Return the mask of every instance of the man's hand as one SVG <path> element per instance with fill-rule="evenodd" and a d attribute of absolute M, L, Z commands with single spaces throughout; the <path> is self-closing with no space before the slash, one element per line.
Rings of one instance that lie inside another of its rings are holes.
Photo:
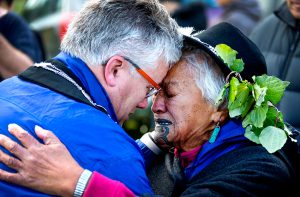
<path fill-rule="evenodd" d="M 52 132 L 45 130 L 40 127 L 36 126 L 35 131 L 38 137 L 43 140 L 44 144 L 41 144 L 26 131 L 16 124 L 10 124 L 8 127 L 9 132 L 17 138 L 21 142 L 23 146 L 20 145 L 6 136 L 0 134 L 0 145 L 17 157 L 15 158 L 6 154 L 0 150 L 0 162 L 17 171 L 17 173 L 11 173 L 0 169 L 0 180 L 20 185 L 48 194 L 62 196 L 72 196 L 76 186 L 76 184 L 83 170 L 72 157 L 65 146 L 60 141 Z"/>

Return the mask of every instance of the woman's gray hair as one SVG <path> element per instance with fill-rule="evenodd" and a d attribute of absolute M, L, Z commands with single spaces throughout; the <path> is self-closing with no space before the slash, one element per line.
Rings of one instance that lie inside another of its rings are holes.
<path fill-rule="evenodd" d="M 81 59 L 90 65 L 95 66 L 104 64 L 109 58 L 115 55 L 119 55 L 126 56 L 133 60 L 140 66 L 149 65 L 153 65 L 160 57 L 164 58 L 166 64 L 173 64 L 180 59 L 182 43 L 182 36 L 178 31 L 178 25 L 169 15 L 163 6 L 156 0 L 89 0 L 70 25 L 61 45 L 61 50 Z"/>
<path fill-rule="evenodd" d="M 186 47 L 183 51 L 182 59 L 186 60 L 190 73 L 194 74 L 194 78 L 198 87 L 201 91 L 203 96 L 206 100 L 208 102 L 217 108 L 224 109 L 227 105 L 227 101 L 225 101 L 218 106 L 215 105 L 216 100 L 224 85 L 225 85 L 225 81 L 224 74 L 216 63 L 207 53 L 202 50 L 189 47 Z"/>

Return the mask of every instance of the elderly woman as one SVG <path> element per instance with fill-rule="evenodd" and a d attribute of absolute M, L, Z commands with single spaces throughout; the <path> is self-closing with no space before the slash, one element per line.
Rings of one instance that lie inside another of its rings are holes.
<path fill-rule="evenodd" d="M 244 70 L 236 76 L 253 82 L 252 76 L 265 74 L 266 70 L 264 58 L 254 44 L 237 29 L 229 24 L 223 23 L 198 34 L 194 37 L 186 37 L 183 54 L 179 62 L 173 66 L 161 85 L 163 89 L 154 97 L 152 108 L 156 122 L 156 128 L 154 132 L 145 135 L 137 142 L 140 146 L 149 170 L 149 176 L 154 190 L 158 195 L 173 196 L 268 196 L 289 195 L 294 189 L 295 180 L 293 166 L 282 150 L 272 154 L 259 144 L 251 142 L 245 135 L 242 120 L 248 114 L 254 106 L 250 105 L 249 109 L 243 111 L 244 115 L 233 113 L 231 108 L 226 106 L 232 102 L 232 90 L 228 91 L 229 97 L 216 104 L 215 103 L 219 94 L 226 82 L 226 78 L 235 67 L 230 67 L 226 59 L 233 50 L 226 48 L 225 56 L 221 55 L 222 51 L 213 47 L 225 44 L 238 52 L 238 56 L 243 58 Z M 45 146 L 36 141 L 21 128 L 15 125 L 9 125 L 9 131 L 17 137 L 24 146 L 23 148 L 8 138 L 0 140 L 0 144 L 9 150 L 21 160 L 16 159 L 3 153 L 0 154 L 1 161 L 18 172 L 12 173 L 0 171 L 0 179 L 35 189 L 46 193 L 63 196 L 68 196 L 74 192 L 74 196 L 135 196 L 132 192 L 119 182 L 110 179 L 96 172 L 92 174 L 78 166 L 66 149 L 52 133 L 37 127 L 35 132 L 45 142 Z M 155 156 L 161 151 L 161 147 L 165 148 L 172 147 L 163 157 Z M 79 171 L 83 172 L 79 178 L 74 171 Z M 248 119 L 248 125 L 253 125 Z M 249 93 L 247 99 L 252 97 Z M 230 83 L 230 88 L 235 87 Z"/>

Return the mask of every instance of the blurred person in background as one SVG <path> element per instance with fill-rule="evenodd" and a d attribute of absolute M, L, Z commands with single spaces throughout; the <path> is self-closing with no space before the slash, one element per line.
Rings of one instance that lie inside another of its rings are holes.
<path fill-rule="evenodd" d="M 28 25 L 22 17 L 16 14 L 11 11 L 13 2 L 13 0 L 0 0 L 0 81 L 15 75 L 23 71 L 34 63 L 42 61 L 42 50 L 34 34 Z"/>
<path fill-rule="evenodd" d="M 222 22 L 226 22 L 230 23 L 240 29 L 245 35 L 249 35 L 253 29 L 257 24 L 260 20 L 262 15 L 261 9 L 258 1 L 256 0 L 216 0 L 219 6 L 219 12 L 214 12 L 219 15 L 216 19 L 214 15 L 214 21 L 210 22 L 210 26 L 214 25 L 217 23 Z"/>
<path fill-rule="evenodd" d="M 193 27 L 195 31 L 199 31 L 203 30 L 207 28 L 207 23 L 206 8 L 205 4 L 199 1 L 192 1 L 172 0 L 160 0 L 161 3 L 165 6 L 169 13 L 170 13 L 171 17 L 175 19 L 179 26 L 184 27 Z"/>
<path fill-rule="evenodd" d="M 287 122 L 299 130 L 300 128 L 300 76 L 299 78 L 300 70 L 300 0 L 286 0 L 274 13 L 263 20 L 253 31 L 250 36 L 250 37 L 257 45 L 265 56 L 268 68 L 268 74 L 276 76 L 283 80 L 287 80 L 291 82 L 290 86 L 288 86 L 285 95 L 279 104 L 279 108 L 285 116 Z"/>
<path fill-rule="evenodd" d="M 160 89 L 159 85 L 172 65 L 179 60 L 181 54 L 182 36 L 178 31 L 178 26 L 165 9 L 157 0 L 89 0 L 72 21 L 61 43 L 61 52 L 56 56 L 46 61 L 35 64 L 17 76 L 5 80 L 0 83 L 0 133 L 10 135 L 7 130 L 7 125 L 14 120 L 23 127 L 33 132 L 35 124 L 51 129 L 67 147 L 76 161 L 91 171 L 98 171 L 115 180 L 121 181 L 137 195 L 144 194 L 153 194 L 144 167 L 144 161 L 139 148 L 135 141 L 120 127 L 124 122 L 137 108 L 144 109 L 148 106 L 148 98 L 154 94 Z M 45 196 L 42 193 L 0 181 L 0 197 L 22 196 Z M 12 172 L 13 170 L 0 163 L 0 171 L 5 169 Z M 74 176 L 78 178 L 82 172 L 74 169 Z M 83 171 L 84 175 L 89 175 L 88 171 Z M 69 184 L 66 180 L 64 175 L 64 183 Z M 76 181 L 70 184 L 76 185 Z"/>

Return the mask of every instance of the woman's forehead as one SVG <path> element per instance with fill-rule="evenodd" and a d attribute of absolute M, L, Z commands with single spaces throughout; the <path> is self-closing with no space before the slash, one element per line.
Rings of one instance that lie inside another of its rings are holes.
<path fill-rule="evenodd" d="M 186 65 L 182 64 L 175 64 L 168 73 L 165 79 L 163 80 L 162 85 L 164 87 L 179 87 L 192 85 L 192 84 L 194 80 L 192 75 Z"/>
<path fill-rule="evenodd" d="M 183 78 L 190 77 L 191 73 L 190 72 L 192 68 L 188 65 L 187 61 L 183 60 L 181 60 L 173 66 L 168 72 L 165 79 L 171 80 L 169 79 L 174 78 Z"/>

